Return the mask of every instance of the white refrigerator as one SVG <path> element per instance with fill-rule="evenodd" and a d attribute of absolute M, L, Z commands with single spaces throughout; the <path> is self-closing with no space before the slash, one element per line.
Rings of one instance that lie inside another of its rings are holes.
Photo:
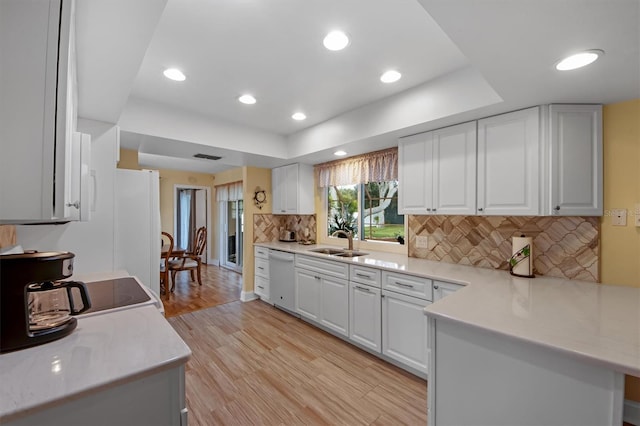
<path fill-rule="evenodd" d="M 116 169 L 115 224 L 115 270 L 123 269 L 135 276 L 158 296 L 160 295 L 159 280 L 161 241 L 159 194 L 159 171 Z"/>

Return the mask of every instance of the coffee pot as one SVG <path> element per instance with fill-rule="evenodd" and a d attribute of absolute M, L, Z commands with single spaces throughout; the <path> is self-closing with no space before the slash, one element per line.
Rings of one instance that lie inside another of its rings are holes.
<path fill-rule="evenodd" d="M 59 281 L 72 276 L 74 254 L 69 252 L 33 252 L 21 254 L 0 255 L 0 353 L 22 349 L 52 341 L 68 335 L 77 327 L 77 320 L 73 317 L 89 309 L 91 304 L 85 284 L 77 281 Z M 83 306 L 76 306 L 79 298 Z"/>

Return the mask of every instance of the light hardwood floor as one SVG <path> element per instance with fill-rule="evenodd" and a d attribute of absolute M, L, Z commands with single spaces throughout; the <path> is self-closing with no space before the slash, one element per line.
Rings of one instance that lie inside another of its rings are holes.
<path fill-rule="evenodd" d="M 312 424 L 349 425 L 372 424 L 426 424 L 426 382 L 395 367 L 261 301 L 243 303 L 237 301 L 169 318 L 169 322 L 191 348 L 193 354 L 186 368 L 187 401 L 190 425 L 210 425 L 217 424 L 234 425 L 263 424 L 269 425 Z"/>
<path fill-rule="evenodd" d="M 178 273 L 175 292 L 161 296 L 168 320 L 194 352 L 186 368 L 186 390 L 190 425 L 305 424 L 426 424 L 426 382 L 261 301 L 239 302 L 243 276 L 232 271 L 209 265 L 202 270 L 203 286 L 191 281 L 188 272 Z"/>
<path fill-rule="evenodd" d="M 185 271 L 176 273 L 176 284 L 174 293 L 167 292 L 160 297 L 164 305 L 166 317 L 170 317 L 239 300 L 242 286 L 242 275 L 238 273 L 216 266 L 208 265 L 203 265 L 201 273 L 203 285 L 199 286 L 197 282 L 191 281 L 189 272 Z"/>

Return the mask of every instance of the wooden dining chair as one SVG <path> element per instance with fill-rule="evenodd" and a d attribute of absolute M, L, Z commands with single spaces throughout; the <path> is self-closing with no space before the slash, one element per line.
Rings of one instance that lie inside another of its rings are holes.
<path fill-rule="evenodd" d="M 197 273 L 197 281 L 200 286 L 202 285 L 201 276 L 201 267 L 202 261 L 201 257 L 206 246 L 207 234 L 206 227 L 202 227 L 197 230 L 195 240 L 193 251 L 187 252 L 179 256 L 174 256 L 169 261 L 169 269 L 171 273 L 172 284 L 171 291 L 175 291 L 175 279 L 177 272 L 189 270 L 192 282 L 196 280 L 194 275 Z"/>
<path fill-rule="evenodd" d="M 168 287 L 169 273 L 169 261 L 171 257 L 174 246 L 174 242 L 173 238 L 170 234 L 166 232 L 161 232 L 161 246 L 160 279 L 160 288 L 161 294 L 165 294 Z"/>

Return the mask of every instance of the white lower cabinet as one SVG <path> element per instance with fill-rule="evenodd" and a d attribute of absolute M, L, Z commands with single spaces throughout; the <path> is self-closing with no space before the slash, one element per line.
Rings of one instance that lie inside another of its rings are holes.
<path fill-rule="evenodd" d="M 320 314 L 320 283 L 321 279 L 318 274 L 296 267 L 295 274 L 296 295 L 295 304 L 296 312 L 308 319 L 319 322 Z"/>
<path fill-rule="evenodd" d="M 349 337 L 351 341 L 366 347 L 380 354 L 382 346 L 381 317 L 381 290 L 377 288 L 355 282 L 349 282 L 349 328 L 350 332 Z"/>
<path fill-rule="evenodd" d="M 428 321 L 423 309 L 432 302 L 389 291 L 382 290 L 382 354 L 414 369 L 426 374 L 429 365 L 428 336 Z"/>
<path fill-rule="evenodd" d="M 349 335 L 349 285 L 347 280 L 327 277 L 321 277 L 320 281 L 321 295 L 320 299 L 321 307 L 320 323 L 324 326 L 329 328 L 342 335 L 348 337 Z"/>
<path fill-rule="evenodd" d="M 269 249 L 257 246 L 254 249 L 254 293 L 263 300 L 268 301 L 270 300 L 270 290 L 269 267 Z"/>
<path fill-rule="evenodd" d="M 464 285 L 451 283 L 447 282 L 437 281 L 433 281 L 433 301 L 435 302 L 451 294 L 464 287 Z"/>

